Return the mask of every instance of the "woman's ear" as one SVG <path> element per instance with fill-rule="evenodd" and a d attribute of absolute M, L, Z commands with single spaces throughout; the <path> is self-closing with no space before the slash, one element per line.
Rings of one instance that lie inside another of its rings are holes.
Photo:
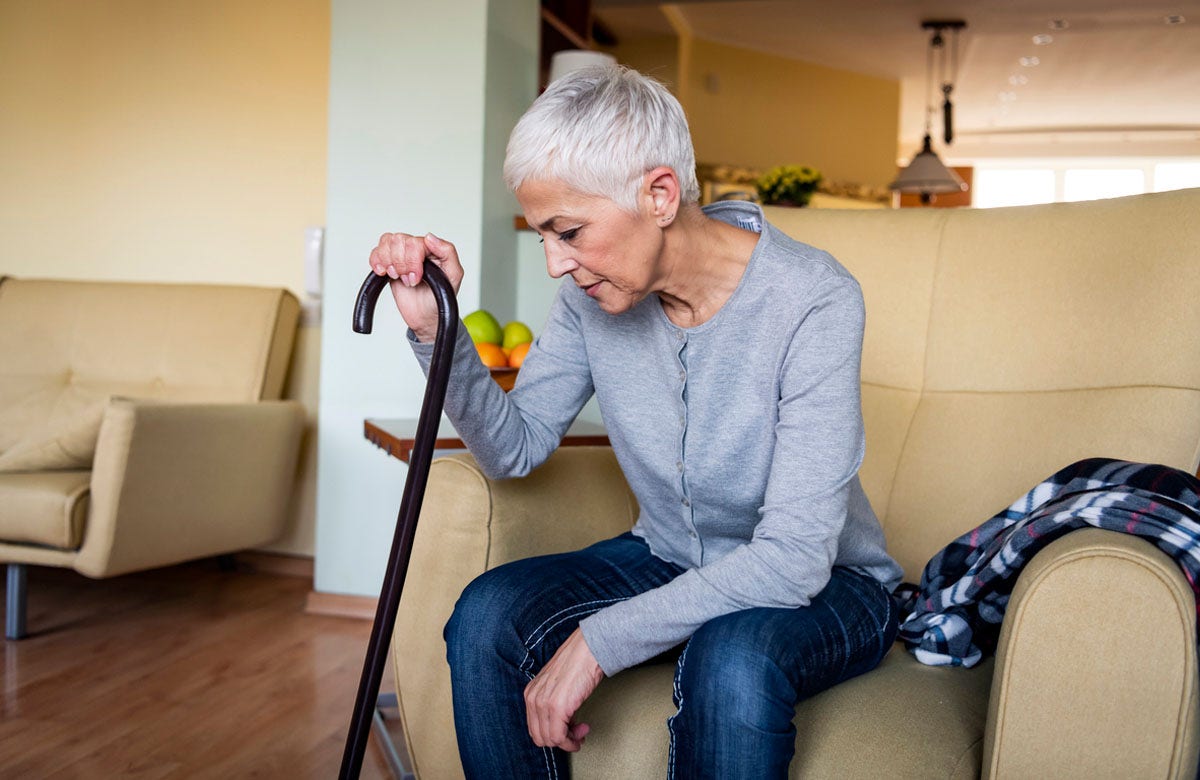
<path fill-rule="evenodd" d="M 666 227 L 674 220 L 679 209 L 681 196 L 681 187 L 675 171 L 667 166 L 659 166 L 646 173 L 644 179 L 645 194 L 651 213 L 659 227 Z"/>

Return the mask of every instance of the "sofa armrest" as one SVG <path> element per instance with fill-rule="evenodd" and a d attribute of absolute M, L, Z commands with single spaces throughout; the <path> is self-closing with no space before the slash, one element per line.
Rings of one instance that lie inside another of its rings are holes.
<path fill-rule="evenodd" d="M 548 461 L 523 479 L 491 480 L 485 476 L 469 455 L 456 455 L 433 461 L 396 623 L 393 646 L 398 696 L 405 739 L 420 777 L 461 776 L 453 724 L 449 673 L 442 632 L 460 593 L 471 580 L 486 571 L 511 560 L 576 549 L 630 530 L 637 515 L 636 504 L 609 447 L 568 447 L 559 449 Z"/>
<path fill-rule="evenodd" d="M 303 405 L 292 401 L 216 404 L 181 404 L 113 399 L 106 408 L 96 449 L 91 480 L 91 504 L 83 542 L 74 568 L 91 577 L 109 576 L 257 546 L 279 537 L 293 484 L 304 417 Z"/>
<path fill-rule="evenodd" d="M 1173 560 L 1144 539 L 1108 531 L 1090 529 L 1074 531 L 1049 545 L 1026 566 L 1012 594 L 999 639 L 985 734 L 983 769 L 984 778 L 1065 777 L 1196 777 L 1198 747 L 1196 602 L 1186 580 Z"/>

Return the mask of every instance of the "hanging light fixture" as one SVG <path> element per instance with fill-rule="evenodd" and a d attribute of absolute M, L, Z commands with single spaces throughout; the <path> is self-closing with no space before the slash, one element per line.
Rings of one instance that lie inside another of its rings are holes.
<path fill-rule="evenodd" d="M 927 21 L 922 23 L 923 29 L 932 31 L 927 56 L 926 96 L 923 146 L 921 150 L 889 186 L 894 191 L 920 194 L 921 204 L 930 204 L 935 194 L 966 191 L 968 186 L 954 171 L 945 166 L 932 149 L 931 123 L 934 110 L 933 97 L 933 78 L 934 58 L 938 59 L 939 80 L 941 84 L 944 141 L 948 146 L 953 141 L 953 108 L 951 97 L 957 75 L 957 52 L 958 32 L 967 26 L 963 20 Z M 947 73 L 947 48 L 943 32 L 947 30 L 951 31 L 953 38 L 951 49 L 949 73 Z"/>

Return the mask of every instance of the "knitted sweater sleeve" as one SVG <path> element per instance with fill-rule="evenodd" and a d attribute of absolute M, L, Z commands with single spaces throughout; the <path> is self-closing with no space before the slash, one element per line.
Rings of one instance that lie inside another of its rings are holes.
<path fill-rule="evenodd" d="M 547 459 L 594 391 L 577 315 L 566 305 L 559 291 L 542 332 L 530 348 L 513 390 L 507 394 L 491 379 L 488 369 L 481 363 L 464 325 L 459 326 L 444 411 L 486 475 L 494 479 L 524 476 Z M 417 342 L 409 330 L 409 342 L 423 371 L 428 375 L 434 345 Z"/>

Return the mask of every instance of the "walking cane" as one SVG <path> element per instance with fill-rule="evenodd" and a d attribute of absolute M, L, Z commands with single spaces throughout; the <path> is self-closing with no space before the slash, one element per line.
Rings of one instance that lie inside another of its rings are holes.
<path fill-rule="evenodd" d="M 439 318 L 431 364 L 391 550 L 371 633 L 339 776 L 343 780 L 355 780 L 359 775 L 374 713 L 386 658 L 412 550 L 417 521 L 424 495 L 448 382 L 458 325 L 458 309 L 452 286 L 440 268 L 427 258 L 424 263 L 424 279 L 433 291 L 437 303 Z M 355 306 L 353 327 L 356 332 L 368 334 L 372 331 L 373 314 L 378 297 L 390 281 L 389 277 L 370 273 L 361 288 Z"/>

